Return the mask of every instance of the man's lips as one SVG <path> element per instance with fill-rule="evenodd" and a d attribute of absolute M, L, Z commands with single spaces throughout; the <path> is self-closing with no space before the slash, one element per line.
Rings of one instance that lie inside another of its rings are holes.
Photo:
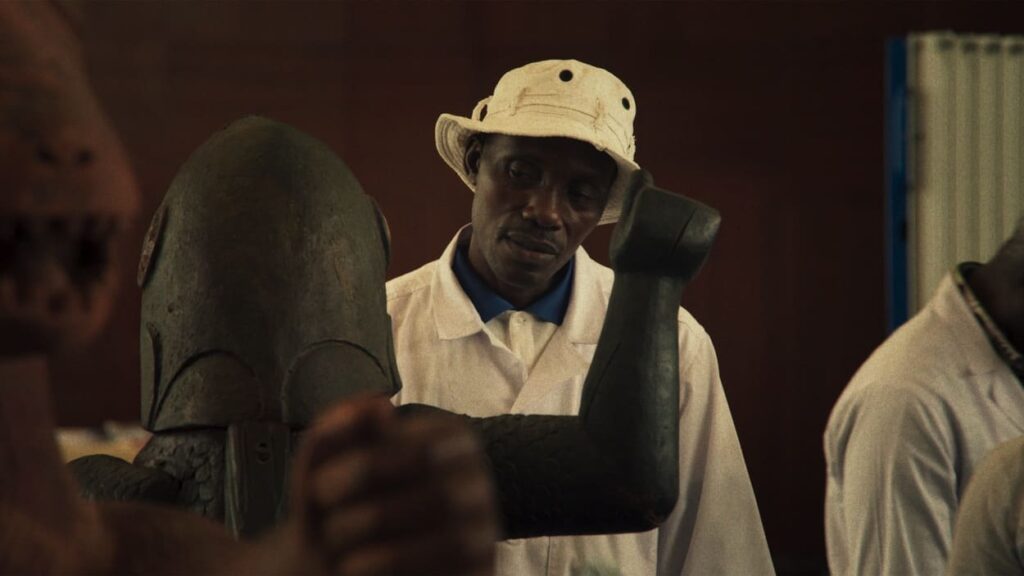
<path fill-rule="evenodd" d="M 548 255 L 557 256 L 559 252 L 558 248 L 551 242 L 526 233 L 511 231 L 504 234 L 505 238 L 522 249 Z"/>

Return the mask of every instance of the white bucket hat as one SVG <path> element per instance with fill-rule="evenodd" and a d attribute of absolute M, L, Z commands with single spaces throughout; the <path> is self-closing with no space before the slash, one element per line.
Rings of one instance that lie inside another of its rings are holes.
<path fill-rule="evenodd" d="M 436 147 L 442 158 L 462 179 L 471 190 L 476 191 L 465 170 L 463 162 L 466 145 L 472 135 L 478 133 L 495 133 L 516 136 L 545 137 L 567 137 L 590 143 L 613 158 L 619 167 L 611 188 L 608 202 L 598 224 L 617 222 L 631 173 L 640 168 L 634 160 L 635 146 L 633 123 L 637 108 L 632 94 L 626 85 L 608 71 L 576 60 L 546 60 L 525 65 L 505 73 L 495 87 L 493 95 L 482 100 L 475 107 L 470 118 L 446 114 L 440 115 L 435 128 Z"/>

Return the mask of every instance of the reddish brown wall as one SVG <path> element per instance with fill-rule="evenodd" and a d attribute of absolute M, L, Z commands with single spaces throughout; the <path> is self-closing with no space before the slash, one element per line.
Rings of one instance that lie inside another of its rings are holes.
<path fill-rule="evenodd" d="M 455 228 L 469 219 L 470 195 L 434 154 L 432 128 L 439 112 L 468 113 L 506 69 L 536 59 L 569 56 L 607 67 L 625 79 L 638 98 L 638 161 L 652 171 L 659 184 L 717 206 L 726 219 L 713 259 L 683 300 L 715 339 L 727 392 L 761 508 L 770 545 L 784 571 L 819 568 L 823 563 L 822 506 L 824 471 L 820 437 L 832 403 L 855 368 L 884 337 L 883 267 L 882 108 L 883 42 L 887 35 L 925 28 L 1022 32 L 1024 11 L 1010 3 L 739 3 L 383 3 L 89 2 L 83 7 L 86 42 L 96 87 L 131 152 L 145 193 L 143 220 L 147 220 L 180 163 L 206 136 L 243 114 L 259 113 L 292 123 L 333 145 L 383 207 L 394 233 L 394 276 L 437 256 Z M 106 338 L 85 353 L 61 359 L 55 370 L 59 418 L 65 425 L 137 417 L 138 293 L 126 272 L 124 297 Z M 144 225 L 138 225 L 123 253 L 134 263 Z M 587 246 L 603 259 L 609 231 L 601 230 Z"/>

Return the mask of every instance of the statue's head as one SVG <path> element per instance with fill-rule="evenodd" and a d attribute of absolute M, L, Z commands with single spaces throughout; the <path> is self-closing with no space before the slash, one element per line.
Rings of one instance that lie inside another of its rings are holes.
<path fill-rule="evenodd" d="M 389 243 L 386 223 L 375 202 L 367 196 L 345 164 L 324 144 L 287 125 L 254 116 L 237 121 L 205 142 L 182 166 L 153 218 L 143 246 L 138 278 L 143 289 L 141 318 L 142 422 L 153 431 L 203 426 L 221 427 L 237 421 L 282 421 L 299 428 L 309 423 L 316 411 L 339 399 L 364 391 L 394 394 L 399 386 L 393 358 L 384 287 Z"/>
<path fill-rule="evenodd" d="M 77 37 L 63 12 L 54 3 L 28 0 L 0 2 L 0 356 L 48 353 L 90 340 L 103 327 L 114 301 L 118 275 L 112 244 L 119 231 L 124 230 L 138 210 L 138 192 L 124 150 L 89 86 Z"/>

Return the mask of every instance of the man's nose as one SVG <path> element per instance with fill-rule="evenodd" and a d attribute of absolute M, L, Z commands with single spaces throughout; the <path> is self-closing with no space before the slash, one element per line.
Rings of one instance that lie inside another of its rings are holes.
<path fill-rule="evenodd" d="M 559 195 L 553 187 L 545 187 L 536 190 L 530 194 L 527 203 L 522 210 L 524 219 L 531 221 L 543 228 L 556 229 L 560 227 L 562 223 L 559 207 Z"/>

